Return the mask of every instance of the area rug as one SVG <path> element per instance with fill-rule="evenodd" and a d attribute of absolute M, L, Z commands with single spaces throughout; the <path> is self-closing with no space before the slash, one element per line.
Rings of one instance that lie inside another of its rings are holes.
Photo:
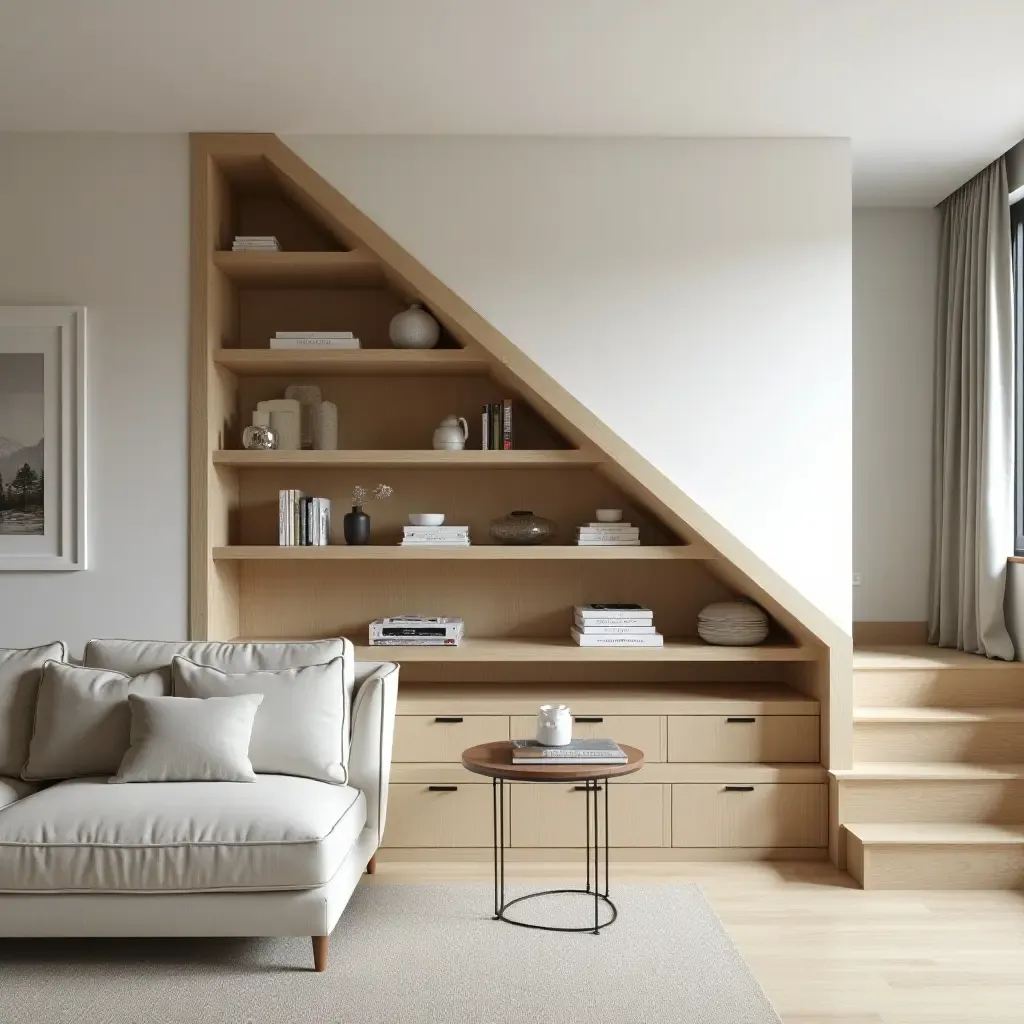
<path fill-rule="evenodd" d="M 312 971 L 310 939 L 0 940 L 0 1020 L 7 1024 L 411 1024 L 781 1024 L 768 1001 L 697 886 L 620 886 L 614 890 L 619 919 L 599 935 L 550 933 L 492 921 L 493 892 L 489 885 L 360 885 L 331 940 L 328 970 L 320 976 Z M 547 923 L 585 923 L 593 905 L 571 895 L 523 905 L 522 918 Z"/>

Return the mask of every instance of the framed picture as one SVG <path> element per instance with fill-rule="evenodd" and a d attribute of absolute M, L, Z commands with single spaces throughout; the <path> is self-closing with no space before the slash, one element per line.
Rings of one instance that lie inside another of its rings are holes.
<path fill-rule="evenodd" d="M 59 306 L 0 307 L 0 571 L 36 571 L 77 570 L 86 569 L 86 407 L 85 374 L 86 308 Z"/>

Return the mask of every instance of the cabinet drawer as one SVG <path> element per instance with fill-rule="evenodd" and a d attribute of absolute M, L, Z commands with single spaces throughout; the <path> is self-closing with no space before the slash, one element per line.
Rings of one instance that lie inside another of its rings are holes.
<path fill-rule="evenodd" d="M 481 782 L 431 789 L 427 783 L 398 783 L 389 785 L 389 801 L 383 846 L 393 848 L 433 847 L 438 848 L 473 847 L 490 847 L 493 839 L 492 788 L 489 783 Z"/>
<path fill-rule="evenodd" d="M 658 716 L 613 715 L 593 716 L 582 715 L 574 718 L 573 737 L 577 739 L 589 739 L 597 737 L 609 737 L 620 743 L 636 747 L 643 751 L 647 762 L 660 762 L 665 760 L 664 751 L 662 718 Z M 511 739 L 533 739 L 536 734 L 536 716 L 512 716 L 511 721 Z"/>
<path fill-rule="evenodd" d="M 815 716 L 795 716 L 754 715 L 748 716 L 668 716 L 668 760 L 674 762 L 819 762 L 819 718 Z"/>
<path fill-rule="evenodd" d="M 399 715 L 396 719 L 393 751 L 393 760 L 397 762 L 460 762 L 463 750 L 478 744 L 510 738 L 508 716 L 411 716 Z"/>
<path fill-rule="evenodd" d="M 511 798 L 511 845 L 515 847 L 551 847 L 584 848 L 586 843 L 586 794 L 569 783 L 513 784 Z M 667 787 L 660 784 L 617 784 L 613 782 L 609 792 L 609 837 L 611 847 L 666 847 L 669 841 L 665 800 Z M 603 840 L 604 820 L 604 791 L 599 794 L 599 823 Z"/>
<path fill-rule="evenodd" d="M 827 788 L 824 784 L 808 783 L 777 784 L 718 784 L 676 784 L 672 786 L 672 845 L 678 847 L 822 847 L 827 845 Z"/>

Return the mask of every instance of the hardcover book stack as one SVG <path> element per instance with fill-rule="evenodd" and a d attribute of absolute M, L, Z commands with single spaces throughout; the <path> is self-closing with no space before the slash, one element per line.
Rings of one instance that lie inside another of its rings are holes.
<path fill-rule="evenodd" d="M 577 545 L 582 546 L 640 546 L 639 528 L 627 522 L 609 523 L 605 522 L 592 522 L 577 528 Z"/>
<path fill-rule="evenodd" d="M 574 621 L 570 636 L 580 647 L 664 647 L 664 637 L 654 628 L 652 611 L 636 604 L 592 604 L 574 607 Z"/>
<path fill-rule="evenodd" d="M 512 764 L 549 764 L 553 765 L 606 764 L 625 764 L 629 761 L 627 755 L 613 740 L 604 738 L 574 739 L 568 744 L 560 746 L 547 746 L 539 744 L 533 740 L 512 740 Z"/>
<path fill-rule="evenodd" d="M 512 402 L 509 398 L 500 403 L 493 403 L 482 406 L 482 450 L 513 450 L 514 444 Z"/>
<path fill-rule="evenodd" d="M 352 332 L 344 331 L 333 332 L 329 331 L 278 331 L 269 342 L 270 349 L 293 350 L 328 349 L 333 350 L 357 350 L 361 348 L 360 339 L 354 336 Z"/>
<path fill-rule="evenodd" d="M 330 542 L 331 520 L 331 503 L 330 499 L 308 496 L 297 490 L 290 489 L 279 491 L 279 546 L 327 546 Z"/>
<path fill-rule="evenodd" d="M 405 526 L 403 539 L 400 546 L 421 547 L 470 547 L 469 526 L 440 526 Z"/>
<path fill-rule="evenodd" d="M 233 240 L 232 251 L 280 251 L 280 246 L 276 237 L 271 235 L 236 235 Z"/>
<path fill-rule="evenodd" d="M 371 646 L 458 646 L 464 634 L 464 623 L 462 619 L 416 615 L 407 615 L 380 619 L 371 622 L 369 630 L 369 642 Z"/>

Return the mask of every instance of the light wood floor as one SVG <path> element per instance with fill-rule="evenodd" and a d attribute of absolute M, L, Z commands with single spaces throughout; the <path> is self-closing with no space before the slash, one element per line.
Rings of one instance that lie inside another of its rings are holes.
<path fill-rule="evenodd" d="M 860 891 L 845 874 L 821 863 L 737 863 L 613 865 L 612 881 L 644 883 L 697 882 L 701 887 L 786 1024 L 1022 1024 L 1024 1020 L 1024 892 L 1002 891 L 916 892 Z M 371 882 L 491 881 L 490 864 L 381 863 Z M 537 880 L 576 877 L 571 865 L 512 865 L 510 878 Z"/>

